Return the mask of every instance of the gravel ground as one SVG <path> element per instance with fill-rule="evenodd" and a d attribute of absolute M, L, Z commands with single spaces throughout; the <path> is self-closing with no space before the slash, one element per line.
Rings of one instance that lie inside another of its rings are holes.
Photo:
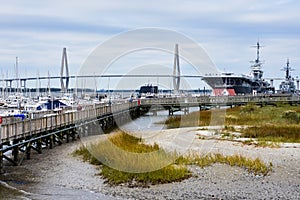
<path fill-rule="evenodd" d="M 199 139 L 199 134 L 207 136 L 211 133 L 204 131 L 198 131 L 194 128 L 181 128 L 183 129 L 164 130 L 157 132 L 150 131 L 142 134 L 135 133 L 146 140 L 149 144 L 155 142 L 166 149 L 173 150 L 183 153 L 197 152 L 202 154 L 211 153 L 221 153 L 226 155 L 239 154 L 250 157 L 263 159 L 266 163 L 273 162 L 273 171 L 266 177 L 251 175 L 245 169 L 218 164 L 202 169 L 195 166 L 189 166 L 193 173 L 192 177 L 184 181 L 168 184 L 155 185 L 148 187 L 130 188 L 126 186 L 110 186 L 104 183 L 103 179 L 95 174 L 100 173 L 98 168 L 87 163 L 82 162 L 80 158 L 74 157 L 70 154 L 82 143 L 79 141 L 62 145 L 50 150 L 45 150 L 41 155 L 33 154 L 31 160 L 26 160 L 22 166 L 15 167 L 11 166 L 5 166 L 6 173 L 0 176 L 3 185 L 8 184 L 18 191 L 14 194 L 13 189 L 6 193 L 1 191 L 1 199 L 152 199 L 150 200 L 159 199 L 300 199 L 300 146 L 291 144 L 280 148 L 262 148 L 251 146 L 245 146 L 238 142 L 226 141 L 222 141 L 209 137 L 210 139 Z"/>

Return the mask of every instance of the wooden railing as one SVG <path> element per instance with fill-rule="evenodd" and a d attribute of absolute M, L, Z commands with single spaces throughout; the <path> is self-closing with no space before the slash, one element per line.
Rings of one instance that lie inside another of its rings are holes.
<path fill-rule="evenodd" d="M 146 105 L 153 106 L 151 105 L 172 106 L 191 106 L 212 105 L 230 105 L 235 104 L 258 103 L 291 103 L 298 102 L 300 101 L 300 97 L 298 96 L 292 96 L 288 95 L 284 96 L 283 95 L 279 96 L 267 96 L 260 95 L 262 96 L 211 96 L 189 97 L 175 97 L 161 98 L 157 98 L 141 99 L 141 105 L 148 106 Z"/>
<path fill-rule="evenodd" d="M 16 139 L 20 137 L 24 137 L 46 131 L 49 131 L 95 119 L 95 118 L 127 110 L 139 106 L 153 106 L 157 105 L 173 107 L 174 106 L 185 106 L 189 107 L 196 106 L 232 105 L 237 104 L 256 103 L 261 104 L 266 103 L 300 103 L 300 99 L 299 96 L 203 96 L 199 97 L 183 97 L 161 98 L 142 99 L 131 102 L 124 101 L 110 105 L 99 104 L 87 105 L 83 106 L 81 110 L 77 110 L 77 108 L 59 113 L 53 113 L 45 112 L 42 117 L 33 118 L 29 117 L 24 119 L 6 118 L 3 119 L 0 130 L 0 141 L 4 142 L 12 139 Z"/>

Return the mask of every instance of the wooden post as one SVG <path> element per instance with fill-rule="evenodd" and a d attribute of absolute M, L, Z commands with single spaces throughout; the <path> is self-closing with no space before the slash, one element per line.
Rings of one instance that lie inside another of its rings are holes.
<path fill-rule="evenodd" d="M 189 112 L 189 108 L 188 107 L 184 107 L 183 109 L 184 111 L 184 115 L 187 115 Z"/>
<path fill-rule="evenodd" d="M 18 163 L 19 159 L 19 146 L 14 146 L 12 152 L 13 157 L 13 161 L 16 163 Z M 13 143 L 14 145 L 18 143 L 18 140 L 14 139 L 16 140 L 13 140 Z"/>
<path fill-rule="evenodd" d="M 173 108 L 171 106 L 169 109 L 169 116 L 173 116 Z"/>
<path fill-rule="evenodd" d="M 67 130 L 66 133 L 66 142 L 69 143 L 70 137 L 70 130 Z"/>
<path fill-rule="evenodd" d="M 63 142 L 62 143 L 63 139 L 63 133 L 61 130 L 57 135 L 58 144 L 61 145 Z"/>
<path fill-rule="evenodd" d="M 26 156 L 27 160 L 30 160 L 31 146 L 31 142 L 29 142 L 26 147 Z"/>
<path fill-rule="evenodd" d="M 36 145 L 37 143 L 37 148 L 38 154 L 41 154 L 42 152 L 42 139 L 38 139 Z"/>
<path fill-rule="evenodd" d="M 2 138 L 2 129 L 1 125 L 2 121 L 2 117 L 1 119 L 0 128 L 0 174 L 3 174 L 4 173 L 3 166 L 3 154 L 2 147 L 3 149 Z"/>
<path fill-rule="evenodd" d="M 153 116 L 157 116 L 157 111 L 156 107 L 154 111 L 153 109 Z"/>
<path fill-rule="evenodd" d="M 49 148 L 52 149 L 53 147 L 53 135 L 50 135 L 49 138 Z"/>

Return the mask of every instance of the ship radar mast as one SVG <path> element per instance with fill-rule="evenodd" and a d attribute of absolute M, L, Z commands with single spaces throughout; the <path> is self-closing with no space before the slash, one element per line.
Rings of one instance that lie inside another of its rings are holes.
<path fill-rule="evenodd" d="M 255 62 L 258 63 L 260 62 L 259 57 L 259 50 L 261 46 L 260 45 L 258 41 L 257 44 L 257 60 L 256 58 Z"/>
<path fill-rule="evenodd" d="M 260 48 L 262 47 L 258 41 L 255 47 L 254 45 L 253 48 L 254 46 L 257 50 L 257 56 L 254 62 L 253 60 L 252 63 L 255 63 L 251 66 L 252 72 L 254 81 L 255 80 L 261 80 L 262 76 L 263 76 L 262 65 L 263 64 L 260 60 Z"/>
<path fill-rule="evenodd" d="M 291 80 L 291 76 L 290 71 L 294 71 L 294 69 L 293 69 L 289 66 L 290 62 L 289 64 L 289 59 L 287 59 L 286 67 L 285 67 L 281 70 L 286 72 L 286 78 L 285 76 L 286 81 L 290 81 Z"/>

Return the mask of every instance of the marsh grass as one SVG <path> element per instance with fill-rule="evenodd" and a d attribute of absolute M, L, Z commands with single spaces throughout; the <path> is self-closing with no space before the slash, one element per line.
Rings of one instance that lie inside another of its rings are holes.
<path fill-rule="evenodd" d="M 199 112 L 194 112 L 187 114 L 189 115 L 176 116 L 172 116 L 168 118 L 165 122 L 165 123 L 169 129 L 172 128 L 186 127 L 201 126 L 206 126 L 210 125 L 212 113 L 211 110 L 207 110 Z"/>
<path fill-rule="evenodd" d="M 263 161 L 258 158 L 254 159 L 243 157 L 245 156 L 237 155 L 233 155 L 225 156 L 221 154 L 210 154 L 203 156 L 195 155 L 185 156 L 181 156 L 177 159 L 175 163 L 182 165 L 184 164 L 189 165 L 196 165 L 202 168 L 209 166 L 216 163 L 227 164 L 231 166 L 236 166 L 247 169 L 249 173 L 252 173 L 256 175 L 262 175 L 264 176 L 268 174 L 272 169 L 272 162 L 268 165 L 266 165 Z"/>
<path fill-rule="evenodd" d="M 227 127 L 240 126 L 247 126 L 249 127 L 242 130 L 242 137 L 252 138 L 256 138 L 263 146 L 264 141 L 268 141 L 276 143 L 285 142 L 300 142 L 300 108 L 296 106 L 284 105 L 286 104 L 269 105 L 261 107 L 254 104 L 246 104 L 248 105 L 234 107 L 226 110 L 225 120 L 224 123 L 226 131 L 235 131 L 230 129 Z M 218 111 L 205 110 L 205 111 L 196 112 L 183 116 L 170 117 L 166 122 L 168 128 L 173 128 L 191 126 L 196 126 L 190 122 L 198 121 L 197 126 L 206 126 L 210 125 L 211 121 L 212 111 L 216 116 Z M 223 113 L 220 111 L 221 115 Z"/>
<path fill-rule="evenodd" d="M 273 147 L 278 147 L 278 143 L 287 142 L 293 142 L 300 143 L 300 111 L 299 107 L 287 105 L 267 106 L 261 107 L 251 104 L 245 106 L 237 107 L 234 109 L 227 109 L 227 115 L 235 116 L 235 120 L 229 119 L 231 118 L 226 118 L 226 125 L 247 125 L 248 127 L 241 130 L 242 134 L 241 137 L 252 138 L 257 138 L 257 145 L 262 147 L 266 146 Z"/>
<path fill-rule="evenodd" d="M 271 166 L 266 166 L 261 160 L 257 159 L 254 160 L 237 155 L 229 156 L 224 156 L 220 154 L 211 154 L 204 156 L 200 156 L 196 154 L 191 154 L 188 156 L 179 156 L 176 152 L 170 153 L 161 150 L 158 145 L 147 145 L 143 143 L 142 139 L 123 132 L 119 132 L 108 137 L 111 144 L 115 145 L 124 150 L 135 153 L 148 153 L 160 151 L 164 152 L 162 157 L 160 154 L 147 154 L 147 160 L 143 160 L 139 157 L 139 162 L 143 162 L 147 167 L 160 162 L 165 165 L 156 170 L 141 172 L 133 172 L 120 170 L 115 168 L 110 165 L 106 165 L 106 161 L 101 159 L 97 159 L 99 151 L 91 151 L 91 147 L 103 151 L 104 157 L 109 157 L 119 156 L 112 149 L 108 149 L 108 151 L 104 151 L 104 148 L 110 148 L 102 141 L 90 144 L 91 145 L 83 145 L 74 151 L 72 155 L 76 156 L 80 155 L 84 161 L 88 161 L 92 164 L 101 166 L 101 170 L 99 174 L 101 176 L 105 179 L 108 184 L 116 185 L 123 184 L 130 186 L 145 186 L 153 184 L 176 182 L 186 179 L 192 176 L 192 173 L 187 169 L 187 165 L 197 165 L 203 168 L 204 167 L 217 163 L 227 164 L 231 166 L 238 166 L 246 169 L 251 173 L 265 175 L 271 170 Z M 138 161 L 132 162 L 126 154 L 121 154 L 123 155 L 117 159 L 124 165 L 129 165 L 125 162 L 129 159 L 130 163 L 136 165 Z M 168 159 L 169 165 L 161 160 L 166 160 L 167 155 L 172 162 Z M 143 163 L 141 167 L 145 167 Z M 124 168 L 128 170 L 132 168 Z"/>
<path fill-rule="evenodd" d="M 105 178 L 107 183 L 115 185 L 122 184 L 127 184 L 130 186 L 144 186 L 156 184 L 161 184 L 166 183 L 177 182 L 188 178 L 192 175 L 190 171 L 184 166 L 170 165 L 158 170 L 149 172 L 141 173 L 130 173 L 117 170 L 104 165 L 103 167 L 102 165 L 102 170 L 100 173 L 101 176 Z"/>
<path fill-rule="evenodd" d="M 151 184 L 166 183 L 179 181 L 191 177 L 191 173 L 185 166 L 173 165 L 174 161 L 177 157 L 177 153 L 170 153 L 160 149 L 157 144 L 151 145 L 144 144 L 141 139 L 124 132 L 120 131 L 116 133 L 108 136 L 108 140 L 101 140 L 88 145 L 82 145 L 81 147 L 74 151 L 73 155 L 80 155 L 84 160 L 96 165 L 101 165 L 101 171 L 99 174 L 110 184 L 120 184 L 125 183 L 131 186 L 142 186 Z"/>
<path fill-rule="evenodd" d="M 157 144 L 151 145 L 144 144 L 142 141 L 142 139 L 134 136 L 122 131 L 118 131 L 118 132 L 110 136 L 109 135 L 109 140 L 115 145 L 120 148 L 126 151 L 138 153 L 146 153 L 150 152 L 157 151 L 159 150 L 159 146 Z"/>
<path fill-rule="evenodd" d="M 260 140 L 261 142 L 265 141 L 268 141 L 280 143 L 281 142 L 288 142 L 299 143 L 300 141 L 300 126 L 298 125 L 287 125 L 289 124 L 281 125 L 271 125 L 267 124 L 265 125 L 250 127 L 248 127 L 242 130 L 242 137 L 251 138 L 257 138 L 259 142 Z"/>
<path fill-rule="evenodd" d="M 251 104 L 248 105 L 235 107 L 231 109 L 227 109 L 226 112 L 225 125 L 256 125 L 273 124 L 271 125 L 297 124 L 299 123 L 298 119 L 300 119 L 299 115 L 300 111 L 299 107 L 295 106 L 285 105 L 279 105 L 275 106 L 269 105 L 261 107 Z"/>

